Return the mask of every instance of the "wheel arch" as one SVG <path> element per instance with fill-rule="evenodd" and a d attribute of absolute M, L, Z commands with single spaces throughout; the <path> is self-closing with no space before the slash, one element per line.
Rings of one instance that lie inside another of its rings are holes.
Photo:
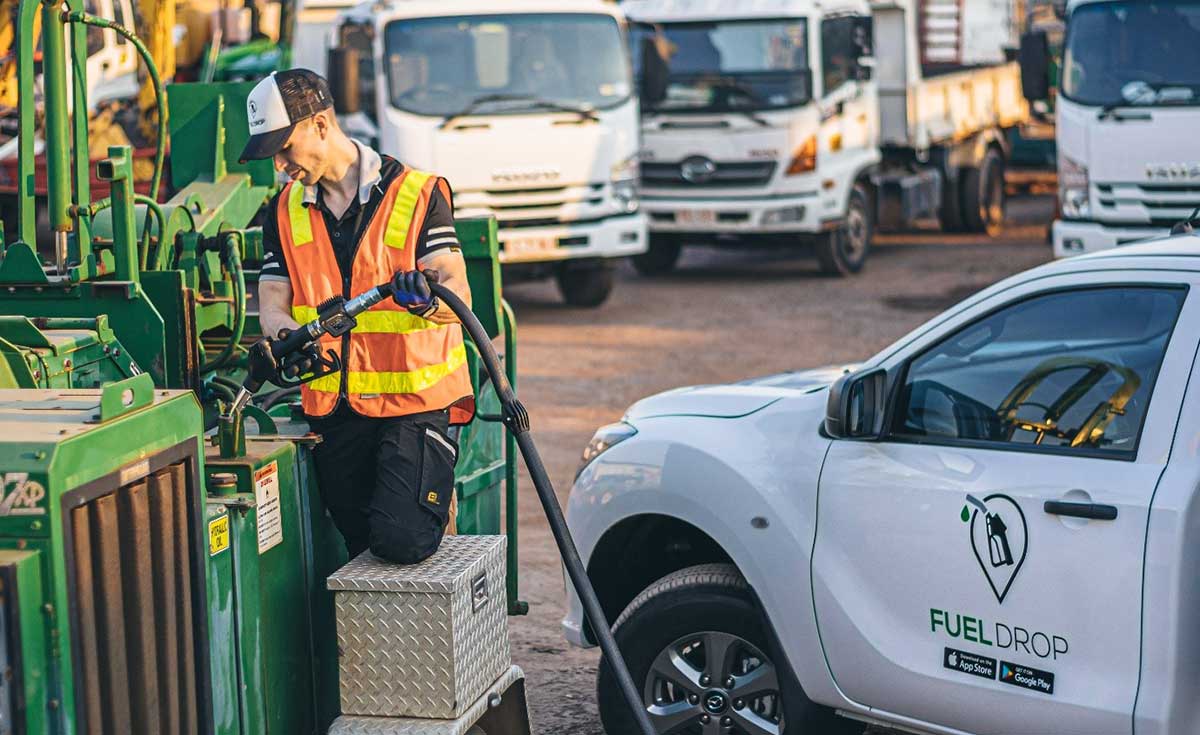
<path fill-rule="evenodd" d="M 588 560 L 588 573 L 607 619 L 614 622 L 634 598 L 653 583 L 675 571 L 706 563 L 723 563 L 739 568 L 728 552 L 711 536 L 697 526 L 678 517 L 655 513 L 647 513 L 626 517 L 609 527 L 597 541 Z M 589 621 L 584 619 L 583 636 L 591 645 L 597 642 Z"/>

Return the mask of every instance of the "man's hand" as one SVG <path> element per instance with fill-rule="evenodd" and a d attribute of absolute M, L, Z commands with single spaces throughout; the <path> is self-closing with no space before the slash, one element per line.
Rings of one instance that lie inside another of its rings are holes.
<path fill-rule="evenodd" d="M 288 379 L 293 380 L 313 371 L 322 364 L 322 356 L 319 343 L 311 342 L 304 347 L 297 351 L 280 358 L 278 370 L 281 375 Z M 278 340 L 285 340 L 293 330 L 285 328 L 280 330 L 278 334 Z"/>
<path fill-rule="evenodd" d="M 417 269 L 412 271 L 397 271 L 392 278 L 393 299 L 399 305 L 405 308 L 412 314 L 423 317 L 438 309 L 438 299 L 432 294 L 426 275 Z"/>

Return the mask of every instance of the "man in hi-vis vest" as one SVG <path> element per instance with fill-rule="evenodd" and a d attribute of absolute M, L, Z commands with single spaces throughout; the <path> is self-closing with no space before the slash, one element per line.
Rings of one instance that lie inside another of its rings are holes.
<path fill-rule="evenodd" d="M 275 335 L 316 318 L 318 306 L 334 297 L 350 298 L 392 278 L 397 295 L 357 317 L 357 327 L 342 337 L 321 339 L 320 353 L 332 350 L 342 358 L 343 370 L 308 382 L 301 388 L 303 409 L 314 432 L 324 437 L 314 450 L 322 496 L 353 557 L 368 548 L 379 558 L 407 564 L 420 562 L 436 551 L 449 522 L 458 449 L 447 429 L 471 420 L 475 407 L 459 319 L 432 295 L 422 270 L 437 270 L 441 282 L 470 304 L 465 263 L 455 234 L 451 190 L 445 179 L 411 168 L 346 136 L 338 126 L 327 81 L 311 71 L 299 69 L 273 74 L 254 87 L 247 101 L 250 137 L 241 160 L 273 158 L 275 166 L 292 180 L 270 203 L 263 228 L 265 255 L 260 277 L 259 312 L 264 335 Z"/>

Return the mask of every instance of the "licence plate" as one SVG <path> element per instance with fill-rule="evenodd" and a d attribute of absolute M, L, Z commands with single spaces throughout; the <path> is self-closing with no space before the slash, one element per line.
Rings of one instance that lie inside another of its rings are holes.
<path fill-rule="evenodd" d="M 698 225 L 711 225 L 716 223 L 716 212 L 712 210 L 683 210 L 676 213 L 675 218 L 677 224 L 693 226 Z"/>
<path fill-rule="evenodd" d="M 509 239 L 503 246 L 508 259 L 535 257 L 557 249 L 559 244 L 557 238 L 551 237 L 520 237 Z"/>

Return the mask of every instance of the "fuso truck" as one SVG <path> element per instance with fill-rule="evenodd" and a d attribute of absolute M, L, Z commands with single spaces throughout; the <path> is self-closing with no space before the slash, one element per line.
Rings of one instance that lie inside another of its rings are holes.
<path fill-rule="evenodd" d="M 456 211 L 462 216 L 493 215 L 498 219 L 502 261 L 508 278 L 554 276 L 564 299 L 572 305 L 595 306 L 606 300 L 612 288 L 614 260 L 646 251 L 645 223 L 638 198 L 638 102 L 634 91 L 623 17 L 616 5 L 598 0 L 520 0 L 501 4 L 484 0 L 397 0 L 364 4 L 341 14 L 328 69 L 346 128 L 404 163 L 443 175 L 454 185 Z"/>
<path fill-rule="evenodd" d="M 856 273 L 865 263 L 875 229 L 902 229 L 921 219 L 939 219 L 946 231 L 995 232 L 1005 216 L 1004 178 L 1008 149 L 1005 132 L 1029 118 L 1017 64 L 1006 62 L 1006 50 L 1016 45 L 1011 3 L 983 0 L 965 3 L 930 0 L 751 0 L 735 3 L 724 0 L 636 0 L 622 4 L 632 24 L 643 115 L 642 201 L 651 233 L 651 249 L 633 262 L 645 274 L 673 269 L 683 244 L 811 245 L 823 271 L 838 274 Z"/>
<path fill-rule="evenodd" d="M 570 497 L 567 519 L 649 714 L 662 732 L 732 735 L 806 735 L 864 731 L 929 735 L 1194 735 L 1200 731 L 1200 584 L 1200 411 L 1200 236 L 1189 235 L 1046 264 L 986 289 L 930 320 L 858 366 L 803 370 L 728 384 L 676 389 L 638 401 L 618 422 L 600 429 L 588 445 Z M 598 683 L 600 712 L 609 735 L 633 733 L 610 670 L 602 664 Z M 593 633 L 573 596 L 563 626 L 572 643 L 592 645 Z M 797 362 L 820 360 L 796 345 Z"/>
<path fill-rule="evenodd" d="M 1100 250 L 1166 234 L 1174 224 L 1188 219 L 1200 202 L 1200 143 L 1194 134 L 1200 123 L 1200 47 L 1195 43 L 1200 31 L 1200 2 L 1117 2 L 1074 0 L 1066 8 L 1066 37 L 1056 103 L 1058 183 L 1061 217 L 1053 226 L 1054 254 L 1061 257 Z M 1023 45 L 1023 64 L 1030 98 L 1048 98 L 1046 43 L 1036 38 Z"/>

